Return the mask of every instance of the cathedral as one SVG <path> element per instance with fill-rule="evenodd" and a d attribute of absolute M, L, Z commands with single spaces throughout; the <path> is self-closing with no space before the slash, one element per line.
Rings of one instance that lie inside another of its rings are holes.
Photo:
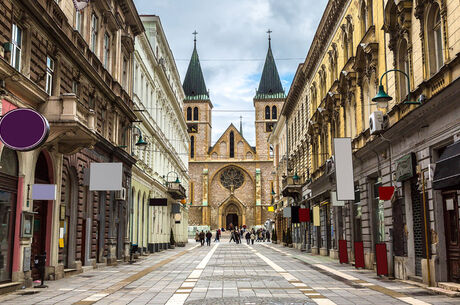
<path fill-rule="evenodd" d="M 274 191 L 273 160 L 273 151 L 268 142 L 268 138 L 277 120 L 285 99 L 285 95 L 275 63 L 271 48 L 271 40 L 269 36 L 268 50 L 259 85 L 253 100 L 253 105 L 255 112 L 255 146 L 251 146 L 244 137 L 240 126 L 239 130 L 231 123 L 214 145 L 211 145 L 212 115 L 213 106 L 206 86 L 197 51 L 195 38 L 193 53 L 184 79 L 183 88 L 185 93 L 184 112 L 190 137 L 189 164 L 190 181 L 189 186 L 189 226 L 208 225 L 211 229 L 222 228 L 228 228 L 232 225 L 252 227 L 264 224 L 267 219 L 273 219 L 273 213 L 267 208 L 272 204 Z"/>

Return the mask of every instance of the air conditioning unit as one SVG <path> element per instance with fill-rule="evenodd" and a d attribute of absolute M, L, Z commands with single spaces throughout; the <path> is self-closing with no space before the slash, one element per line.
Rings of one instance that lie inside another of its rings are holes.
<path fill-rule="evenodd" d="M 126 188 L 122 188 L 121 190 L 115 192 L 115 200 L 126 200 Z"/>
<path fill-rule="evenodd" d="M 384 119 L 383 112 L 379 111 L 374 111 L 376 112 L 372 112 L 369 118 L 370 133 L 373 135 L 376 134 L 378 134 L 384 131 Z"/>

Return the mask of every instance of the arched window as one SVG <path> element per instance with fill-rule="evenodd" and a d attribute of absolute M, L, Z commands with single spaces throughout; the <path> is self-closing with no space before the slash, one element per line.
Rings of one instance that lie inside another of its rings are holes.
<path fill-rule="evenodd" d="M 409 64 L 407 47 L 407 43 L 405 39 L 403 39 L 400 43 L 400 45 L 398 51 L 398 69 L 404 72 L 408 75 L 410 75 L 409 72 Z M 398 78 L 399 76 L 399 93 L 400 101 L 403 101 L 406 97 L 408 93 L 407 90 L 407 79 L 404 74 L 400 73 L 399 72 Z"/>
<path fill-rule="evenodd" d="M 428 48 L 429 52 L 430 74 L 432 75 L 438 72 L 444 63 L 443 52 L 442 31 L 440 10 L 438 4 L 434 3 L 430 11 L 428 18 Z"/>
<path fill-rule="evenodd" d="M 17 155 L 15 151 L 4 146 L 1 152 L 0 165 L 0 173 L 2 173 L 6 174 L 10 176 L 17 177 L 18 175 L 18 160 Z"/>
<path fill-rule="evenodd" d="M 193 108 L 189 107 L 187 109 L 187 115 L 186 113 L 187 121 L 191 121 L 192 119 L 192 109 Z"/>
<path fill-rule="evenodd" d="M 193 111 L 193 119 L 194 121 L 198 121 L 199 119 L 199 112 L 198 107 L 195 107 Z"/>
<path fill-rule="evenodd" d="M 267 106 L 265 108 L 265 119 L 268 120 L 270 119 L 270 108 L 271 107 Z"/>
<path fill-rule="evenodd" d="M 191 136 L 190 149 L 190 157 L 193 159 L 195 156 L 195 137 L 193 136 Z"/>
<path fill-rule="evenodd" d="M 348 53 L 348 41 L 347 34 L 345 33 L 343 33 L 343 40 L 342 45 L 343 43 L 343 49 L 342 47 L 344 54 L 343 56 L 345 63 L 347 62 L 349 58 Z"/>
<path fill-rule="evenodd" d="M 234 134 L 232 130 L 230 133 L 230 150 L 229 152 L 230 158 L 234 158 Z"/>
<path fill-rule="evenodd" d="M 272 119 L 276 120 L 277 118 L 277 108 L 276 106 L 272 106 Z"/>

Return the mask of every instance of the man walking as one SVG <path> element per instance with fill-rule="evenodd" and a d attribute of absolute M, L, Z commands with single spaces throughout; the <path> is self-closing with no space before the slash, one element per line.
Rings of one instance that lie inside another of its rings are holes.
<path fill-rule="evenodd" d="M 251 235 L 249 231 L 248 230 L 245 236 L 248 246 L 250 243 L 250 241 Z"/>
<path fill-rule="evenodd" d="M 255 233 L 254 235 L 254 231 L 253 231 L 250 236 L 251 240 L 251 244 L 254 245 L 254 241 L 256 238 Z"/>
<path fill-rule="evenodd" d="M 235 235 L 234 231 L 231 231 L 231 237 L 229 241 L 230 244 L 232 241 L 237 241 L 235 239 Z"/>
<path fill-rule="evenodd" d="M 204 231 L 202 230 L 199 235 L 201 244 L 202 247 L 204 245 L 205 235 Z"/>
<path fill-rule="evenodd" d="M 209 231 L 206 233 L 206 240 L 207 246 L 210 246 L 211 244 L 212 233 Z"/>
<path fill-rule="evenodd" d="M 220 229 L 217 229 L 216 232 L 216 234 L 214 242 L 219 242 L 220 240 L 220 236 L 221 232 L 220 234 Z"/>
<path fill-rule="evenodd" d="M 270 233 L 267 229 L 266 236 L 267 242 L 270 242 Z"/>

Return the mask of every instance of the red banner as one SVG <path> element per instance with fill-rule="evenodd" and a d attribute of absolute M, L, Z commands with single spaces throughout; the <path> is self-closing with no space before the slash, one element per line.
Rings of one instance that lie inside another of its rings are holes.
<path fill-rule="evenodd" d="M 376 244 L 376 259 L 377 271 L 377 275 L 388 275 L 388 268 L 387 255 L 386 244 L 384 243 L 378 243 L 380 244 Z"/>
<path fill-rule="evenodd" d="M 302 222 L 310 222 L 310 210 L 306 208 L 300 208 L 299 211 L 299 221 Z"/>
<path fill-rule="evenodd" d="M 347 241 L 345 240 L 339 240 L 339 261 L 342 265 L 342 263 L 346 263 L 346 265 L 349 261 L 348 260 Z"/>
<path fill-rule="evenodd" d="M 354 246 L 355 264 L 355 268 L 364 268 L 364 254 L 363 243 L 362 241 L 360 242 L 354 242 Z"/>
<path fill-rule="evenodd" d="M 391 200 L 395 190 L 395 187 L 391 186 L 382 186 L 378 188 L 379 198 L 381 200 Z"/>

